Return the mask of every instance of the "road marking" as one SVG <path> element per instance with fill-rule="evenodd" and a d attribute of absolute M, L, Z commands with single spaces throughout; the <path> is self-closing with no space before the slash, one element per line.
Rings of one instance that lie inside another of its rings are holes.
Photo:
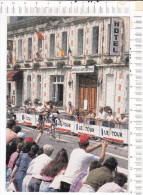
<path fill-rule="evenodd" d="M 128 169 L 125 169 L 121 167 L 117 167 L 117 171 L 122 173 L 128 176 Z"/>
<path fill-rule="evenodd" d="M 116 157 L 124 160 L 128 161 L 128 158 L 120 156 L 117 155 L 112 153 L 106 152 L 107 155 L 108 153 L 108 155 Z M 78 141 L 78 138 L 74 136 L 74 137 L 70 135 L 60 134 L 63 136 L 67 137 L 71 139 L 72 138 L 73 139 L 77 139 Z M 30 130 L 29 129 L 28 127 L 26 127 L 22 130 L 28 131 L 31 131 L 31 130 L 34 131 L 36 130 L 34 129 L 30 128 Z M 99 143 L 95 141 L 91 141 L 90 139 L 90 143 L 99 144 Z M 108 147 L 116 148 L 115 147 L 115 146 L 108 145 Z M 70 141 L 66 140 L 62 140 L 65 142 L 70 143 Z M 43 132 L 47 134 L 48 131 L 45 131 Z M 37 130 L 35 131 L 39 132 L 41 130 Z M 121 148 L 120 150 L 122 150 Z"/>
<path fill-rule="evenodd" d="M 115 149 L 115 148 L 115 147 L 119 147 L 117 148 L 116 149 L 124 151 L 126 150 L 123 148 L 119 148 L 120 147 L 113 145 L 115 146 L 113 146 L 109 144 L 108 143 L 108 147 L 110 147 Z M 63 135 L 61 136 L 69 137 L 73 139 L 77 139 L 78 141 L 78 138 L 74 136 L 74 137 L 70 135 L 61 134 Z M 98 144 L 100 143 L 95 140 L 96 141 L 94 141 L 90 140 L 90 143 Z"/>
<path fill-rule="evenodd" d="M 128 158 L 116 155 L 112 153 L 106 152 L 107 155 L 108 153 L 108 155 L 116 157 L 121 159 L 129 161 L 128 160 Z"/>

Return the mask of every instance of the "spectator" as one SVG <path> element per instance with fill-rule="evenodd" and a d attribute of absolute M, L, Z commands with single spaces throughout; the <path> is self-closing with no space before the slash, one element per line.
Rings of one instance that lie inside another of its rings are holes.
<path fill-rule="evenodd" d="M 29 165 L 27 170 L 26 175 L 24 178 L 22 185 L 22 192 L 29 192 L 29 190 L 28 186 L 30 181 L 32 177 L 34 164 L 36 160 L 36 158 L 32 160 Z M 41 155 L 42 153 L 43 155 L 43 146 L 41 149 L 40 147 L 37 153 L 37 156 Z"/>
<path fill-rule="evenodd" d="M 26 174 L 23 180 L 22 185 L 22 192 L 29 192 L 29 190 L 28 186 L 30 181 L 32 177 L 32 173 L 34 164 L 35 161 L 33 161 L 37 158 L 33 159 L 30 163 L 26 172 Z"/>
<path fill-rule="evenodd" d="M 112 110 L 109 110 L 108 113 L 106 120 L 103 124 L 103 126 L 114 128 L 115 127 L 114 118 L 112 114 Z"/>
<path fill-rule="evenodd" d="M 68 158 L 67 151 L 65 149 L 61 149 L 57 154 L 54 160 L 53 160 L 48 164 L 47 164 L 41 172 L 43 182 L 42 180 L 42 182 L 40 186 L 40 192 L 46 192 L 50 191 L 49 187 L 50 183 L 54 180 L 54 178 L 58 175 L 64 170 L 66 169 L 68 162 Z"/>
<path fill-rule="evenodd" d="M 81 192 L 94 192 L 94 191 L 96 192 L 100 187 L 106 183 L 111 182 L 113 181 L 113 177 L 112 172 L 116 170 L 118 164 L 116 159 L 112 157 L 109 158 L 104 162 L 103 167 L 93 170 L 90 172 L 80 191 Z"/>
<path fill-rule="evenodd" d="M 89 122 L 90 125 L 95 125 L 95 112 L 94 114 L 90 108 L 88 115 L 87 116 L 88 119 L 90 119 Z"/>
<path fill-rule="evenodd" d="M 11 135 L 11 139 L 9 136 L 10 139 L 7 140 L 11 140 L 7 143 L 6 148 L 6 165 L 8 165 L 11 154 L 17 150 L 17 145 L 20 141 L 19 140 L 23 138 L 23 135 L 21 134 L 19 134 L 21 130 L 21 127 L 19 126 L 13 125 L 15 126 L 13 126 L 11 131 L 9 131 Z M 16 138 L 15 136 L 16 133 Z"/>
<path fill-rule="evenodd" d="M 106 120 L 108 122 L 113 122 L 114 119 L 112 114 L 112 110 L 109 110 L 108 113 Z"/>
<path fill-rule="evenodd" d="M 107 117 L 107 113 L 105 112 L 105 108 L 101 107 L 99 109 L 99 113 L 97 117 L 96 118 L 97 121 L 105 121 Z"/>
<path fill-rule="evenodd" d="M 20 154 L 20 155 L 12 172 L 11 177 L 11 182 L 12 180 L 14 184 L 18 191 L 18 192 L 22 192 L 22 182 L 26 174 L 26 173 L 28 166 L 30 163 L 35 157 L 35 156 L 39 149 L 39 146 L 37 145 L 32 145 L 32 146 L 29 152 L 28 153 L 24 153 Z"/>
<path fill-rule="evenodd" d="M 127 128 L 128 119 L 123 112 L 120 117 L 121 118 L 116 118 L 115 121 L 116 122 L 122 125 L 123 128 Z"/>
<path fill-rule="evenodd" d="M 87 169 L 92 161 L 96 160 L 99 161 L 100 159 L 101 163 L 104 159 L 106 149 L 107 145 L 107 143 L 106 141 L 102 141 L 100 144 L 89 147 L 89 139 L 88 135 L 84 134 L 79 137 L 79 148 L 74 149 L 71 154 L 67 168 L 64 175 L 61 183 L 61 187 L 60 191 L 63 192 L 67 192 L 70 190 L 70 186 L 74 183 L 74 180 L 80 172 L 84 171 L 85 173 L 87 170 Z M 95 156 L 92 154 L 90 154 L 88 153 L 100 147 L 102 146 L 102 149 L 100 157 Z"/>
<path fill-rule="evenodd" d="M 70 100 L 68 103 L 68 110 L 67 115 L 69 116 L 69 120 L 73 120 L 74 118 L 75 111 L 74 107 L 71 102 Z"/>
<path fill-rule="evenodd" d="M 122 188 L 125 184 L 126 182 L 127 184 L 127 178 L 124 174 L 120 173 L 116 173 L 115 178 L 114 176 L 113 182 L 111 182 L 107 183 L 100 187 L 98 191 L 96 192 L 124 192 L 123 188 Z"/>
<path fill-rule="evenodd" d="M 25 137 L 25 133 L 21 132 L 18 132 L 17 137 L 17 144 L 20 143 L 24 143 L 24 140 L 26 136 Z"/>
<path fill-rule="evenodd" d="M 83 172 L 79 173 L 79 174 L 76 178 L 72 186 L 71 187 L 69 192 L 79 192 L 82 186 L 83 182 L 83 180 L 84 182 L 86 178 L 90 171 L 92 171 L 94 169 L 100 168 L 102 166 L 100 162 L 95 160 L 96 161 L 91 162 L 89 169 L 89 172 Z"/>
<path fill-rule="evenodd" d="M 22 142 L 21 144 L 20 142 L 17 146 L 17 151 L 11 154 L 9 162 L 8 167 L 6 174 L 6 181 L 9 181 L 10 177 L 10 175 L 14 166 L 15 166 L 15 162 L 19 155 L 23 146 Z"/>
<path fill-rule="evenodd" d="M 12 140 L 12 139 L 17 137 L 17 133 L 15 133 L 12 129 L 13 126 L 17 124 L 16 123 L 14 120 L 9 120 L 7 123 L 6 136 L 6 144 L 8 144 L 8 142 Z"/>
<path fill-rule="evenodd" d="M 52 159 L 50 157 L 54 149 L 53 146 L 49 145 L 44 145 L 43 148 L 43 154 L 39 155 L 35 160 L 34 158 L 34 164 L 32 173 L 32 177 L 29 183 L 29 186 L 28 187 L 30 192 L 38 192 L 39 190 L 40 185 L 42 180 L 41 181 L 42 177 L 40 174 L 41 170 L 43 169 L 46 164 L 50 163 L 50 162 Z"/>
<path fill-rule="evenodd" d="M 31 146 L 39 143 L 41 139 L 43 132 L 41 129 L 36 139 L 35 138 L 35 142 L 34 139 L 31 137 L 27 137 L 25 141 L 25 144 L 22 150 L 24 153 L 28 153 L 30 150 Z"/>
<path fill-rule="evenodd" d="M 74 116 L 75 117 L 75 121 L 79 122 L 79 110 L 77 108 Z"/>
<path fill-rule="evenodd" d="M 30 103 L 28 101 L 25 107 L 25 112 L 26 114 L 30 114 L 31 106 L 30 108 Z"/>

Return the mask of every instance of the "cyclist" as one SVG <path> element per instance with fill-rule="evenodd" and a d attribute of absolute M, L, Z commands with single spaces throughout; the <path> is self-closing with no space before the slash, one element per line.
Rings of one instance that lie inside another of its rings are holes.
<path fill-rule="evenodd" d="M 43 130 L 44 126 L 44 116 L 43 118 L 44 107 L 41 102 L 40 100 L 38 103 L 38 107 L 36 109 L 36 113 L 38 113 L 38 118 L 40 130 L 42 128 Z"/>
<path fill-rule="evenodd" d="M 48 100 L 45 104 L 44 109 L 44 111 L 43 115 L 45 118 L 47 120 L 50 114 L 50 108 Z"/>
<path fill-rule="evenodd" d="M 52 137 L 56 138 L 55 137 L 55 129 L 56 119 L 58 119 L 60 123 L 60 126 L 62 124 L 60 119 L 59 116 L 59 112 L 55 106 L 52 106 L 54 105 L 50 102 L 49 104 L 50 108 L 50 119 L 51 125 Z"/>

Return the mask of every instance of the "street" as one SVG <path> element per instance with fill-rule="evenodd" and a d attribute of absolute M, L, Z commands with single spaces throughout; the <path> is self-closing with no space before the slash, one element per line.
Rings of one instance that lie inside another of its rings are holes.
<path fill-rule="evenodd" d="M 40 141 L 38 145 L 41 147 L 45 144 L 50 144 L 54 146 L 54 151 L 52 155 L 52 158 L 54 158 L 59 150 L 62 148 L 64 148 L 67 150 L 69 158 L 73 149 L 78 147 L 78 136 L 75 136 L 63 133 L 60 136 L 60 141 L 57 135 L 56 138 L 56 140 L 50 140 L 49 137 L 49 131 L 46 129 L 45 129 Z M 120 145 L 108 143 L 108 146 L 106 152 L 105 159 L 106 159 L 111 156 L 116 158 L 118 162 L 118 171 L 128 175 L 128 146 L 122 147 Z M 33 137 L 35 140 L 39 132 L 39 130 L 32 127 L 22 125 L 22 131 L 25 132 L 26 137 L 29 136 Z M 90 146 L 100 143 L 100 141 L 98 141 L 91 139 L 90 142 Z M 101 148 L 98 149 L 92 152 L 95 155 L 99 156 L 101 151 Z M 125 189 L 127 189 L 127 185 L 125 185 Z"/>

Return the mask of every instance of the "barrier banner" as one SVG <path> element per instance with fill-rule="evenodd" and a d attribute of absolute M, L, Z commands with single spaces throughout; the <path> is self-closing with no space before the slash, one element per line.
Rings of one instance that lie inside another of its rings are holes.
<path fill-rule="evenodd" d="M 34 126 L 36 125 L 36 121 L 35 118 L 36 120 L 36 115 L 26 114 L 24 116 L 24 124 Z"/>
<path fill-rule="evenodd" d="M 20 113 L 16 114 L 16 123 L 23 123 L 24 119 L 24 113 Z"/>
<path fill-rule="evenodd" d="M 90 125 L 76 122 L 76 121 L 65 120 L 61 120 L 62 124 L 61 126 L 59 120 L 56 120 L 56 124 L 59 131 L 72 132 L 76 134 L 83 134 L 81 133 L 87 134 L 90 136 L 95 136 L 99 137 L 112 141 L 120 143 L 128 144 L 128 129 L 121 129 L 105 127 L 104 126 Z M 34 115 L 19 113 L 16 114 L 17 119 L 16 122 L 19 123 L 23 123 L 24 121 L 24 124 L 34 126 L 39 126 L 38 115 Z M 51 127 L 51 123 L 49 121 L 45 122 L 45 128 L 49 128 Z"/>
<path fill-rule="evenodd" d="M 128 140 L 124 138 L 128 137 L 127 136 L 127 129 L 120 129 L 112 128 L 101 126 L 100 127 L 100 137 L 103 138 L 107 139 L 111 141 L 114 141 L 120 143 L 127 143 L 126 141 Z"/>
<path fill-rule="evenodd" d="M 89 125 L 81 123 L 75 122 L 75 128 L 74 132 L 79 134 L 84 133 L 85 133 L 91 136 L 95 136 L 99 137 L 100 136 L 99 133 L 99 126 L 93 125 Z"/>
<path fill-rule="evenodd" d="M 74 123 L 75 125 L 75 122 L 74 121 L 66 120 L 61 120 L 62 126 L 59 124 L 58 125 L 58 129 L 62 131 L 71 132 L 73 132 L 75 127 Z"/>

